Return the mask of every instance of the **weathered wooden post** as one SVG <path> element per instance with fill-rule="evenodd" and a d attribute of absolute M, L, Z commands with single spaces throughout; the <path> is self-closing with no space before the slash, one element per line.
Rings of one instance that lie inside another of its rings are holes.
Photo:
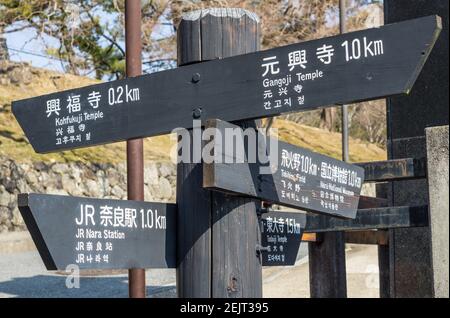
<path fill-rule="evenodd" d="M 323 297 L 330 298 L 342 298 L 347 296 L 345 258 L 345 232 L 329 232 L 322 235 L 321 242 L 311 242 L 308 247 L 309 257 L 310 289 L 310 296 L 313 298 L 319 298 Z M 343 104 L 342 109 L 342 157 L 344 161 L 348 161 L 348 105 Z M 345 1 L 339 0 L 340 13 L 340 33 L 346 33 L 345 22 L 345 12 L 346 10 Z"/>
<path fill-rule="evenodd" d="M 448 37 L 448 22 L 449 2 L 438 0 L 416 0 L 410 1 L 388 0 L 384 2 L 385 10 L 385 23 L 391 23 L 433 14 L 438 15 L 442 18 L 442 33 L 428 59 L 410 95 L 389 98 L 387 105 L 388 135 L 388 158 L 392 159 L 409 157 L 422 158 L 427 156 L 426 146 L 425 127 L 448 125 L 449 121 L 448 94 L 449 86 L 448 56 L 449 52 Z M 434 297 L 432 256 L 430 249 L 432 237 L 429 227 L 423 228 L 390 230 L 389 246 L 390 254 L 389 278 L 390 282 L 390 297 Z M 390 190 L 390 200 L 392 205 L 414 205 L 429 204 L 428 186 L 426 179 L 416 180 L 396 181 L 392 183 Z"/>
<path fill-rule="evenodd" d="M 345 232 L 329 232 L 323 234 L 320 242 L 311 242 L 308 247 L 309 251 L 310 294 L 311 298 L 342 298 L 347 297 L 346 274 L 345 251 Z M 348 122 L 347 104 L 342 105 L 342 156 L 344 161 L 348 161 Z M 340 33 L 346 33 L 345 22 L 345 1 L 339 1 L 340 11 Z"/>
<path fill-rule="evenodd" d="M 310 294 L 311 298 L 343 298 L 347 296 L 345 258 L 345 247 L 344 232 L 329 232 L 323 234 L 321 242 L 313 242 L 309 243 L 309 262 L 310 284 Z"/>
<path fill-rule="evenodd" d="M 256 252 L 256 247 L 260 240 L 259 224 L 257 215 L 258 201 L 210 191 L 202 189 L 203 171 L 201 163 L 180 163 L 178 167 L 177 186 L 178 215 L 177 280 L 178 296 L 183 297 L 262 297 L 262 268 Z M 256 15 L 243 9 L 206 9 L 188 13 L 181 20 L 178 31 L 178 62 L 180 66 L 257 51 L 259 47 L 259 21 Z M 201 73 L 192 74 L 192 85 L 201 90 L 208 90 L 208 78 L 204 78 Z M 193 119 L 207 120 L 208 114 L 202 114 L 202 105 L 192 105 Z M 252 125 L 248 121 L 241 125 Z"/>
<path fill-rule="evenodd" d="M 310 296 L 313 298 L 343 298 L 347 296 L 346 277 L 345 252 L 345 232 L 329 232 L 323 234 L 321 238 L 321 242 L 312 242 L 308 244 L 310 284 Z M 343 104 L 342 109 L 342 157 L 344 161 L 349 161 L 348 138 L 348 105 Z M 346 32 L 345 22 L 346 10 L 345 1 L 339 0 L 339 12 L 340 16 L 339 25 L 341 34 Z"/>

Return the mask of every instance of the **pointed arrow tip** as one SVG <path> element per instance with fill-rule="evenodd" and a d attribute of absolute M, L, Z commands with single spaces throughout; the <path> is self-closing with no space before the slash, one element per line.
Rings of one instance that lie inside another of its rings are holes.
<path fill-rule="evenodd" d="M 22 193 L 18 194 L 18 207 L 27 207 L 28 205 L 29 198 L 29 194 L 27 193 Z"/>

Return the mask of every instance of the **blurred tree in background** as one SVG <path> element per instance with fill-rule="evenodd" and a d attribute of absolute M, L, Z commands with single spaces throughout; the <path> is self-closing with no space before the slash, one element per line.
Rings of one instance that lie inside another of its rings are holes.
<path fill-rule="evenodd" d="M 60 44 L 56 47 L 47 47 L 47 53 L 60 59 L 64 62 L 63 67 L 66 71 L 76 75 L 85 74 L 90 70 L 97 79 L 117 79 L 123 77 L 125 68 L 124 33 L 124 0 L 89 0 L 79 1 L 57 0 L 50 1 L 34 0 L 0 0 L 0 33 L 12 33 L 29 28 L 34 29 L 39 37 L 45 35 L 56 39 Z M 142 1 L 143 13 L 143 26 L 144 52 L 159 52 L 163 54 L 173 48 L 164 46 L 164 39 L 151 42 L 151 35 L 159 19 L 165 12 L 168 6 L 168 1 Z"/>

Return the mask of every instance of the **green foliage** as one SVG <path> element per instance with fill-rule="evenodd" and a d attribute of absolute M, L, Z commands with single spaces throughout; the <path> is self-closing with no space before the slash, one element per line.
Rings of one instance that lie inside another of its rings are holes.
<path fill-rule="evenodd" d="M 124 9 L 124 0 L 85 0 L 78 3 L 66 0 L 43 1 L 39 0 L 0 0 L 0 33 L 6 32 L 10 33 L 28 28 L 34 28 L 40 35 L 44 34 L 56 38 L 59 42 L 59 47 L 47 47 L 47 53 L 67 62 L 62 64 L 68 72 L 76 75 L 94 72 L 97 79 L 115 79 L 122 78 L 125 72 L 124 31 L 123 13 Z M 155 23 L 165 11 L 168 1 L 148 1 L 142 1 L 143 15 L 144 51 L 150 52 L 158 47 L 148 42 Z"/>

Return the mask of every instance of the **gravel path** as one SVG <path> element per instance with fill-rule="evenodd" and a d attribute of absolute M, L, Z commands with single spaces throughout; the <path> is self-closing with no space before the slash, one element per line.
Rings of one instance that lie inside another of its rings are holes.
<path fill-rule="evenodd" d="M 75 297 L 98 298 L 105 297 L 128 297 L 127 275 L 125 271 L 121 274 L 83 277 L 80 278 L 80 289 L 74 288 L 70 289 L 66 288 L 66 276 L 54 272 L 50 272 L 46 270 L 37 252 L 26 252 L 10 254 L 0 254 L 0 298 L 5 297 L 43 297 L 56 298 Z M 147 294 L 156 297 L 175 297 L 175 270 L 171 269 L 164 270 L 147 270 Z"/>
<path fill-rule="evenodd" d="M 7 297 L 46 297 L 50 298 L 81 297 L 91 298 L 114 297 L 128 297 L 127 271 L 109 271 L 107 275 L 100 275 L 96 272 L 80 277 L 80 288 L 66 289 L 66 276 L 46 270 L 37 251 L 0 254 L 0 298 Z M 377 251 L 376 246 L 352 246 L 347 252 L 347 267 L 348 297 L 379 297 L 378 283 Z M 263 269 L 264 284 L 263 289 L 264 297 L 309 297 L 308 263 L 305 257 L 307 253 L 306 244 L 301 247 L 297 266 L 287 267 L 271 267 Z M 175 278 L 175 270 L 171 269 L 164 270 L 147 270 L 147 294 L 151 297 L 176 297 Z"/>

